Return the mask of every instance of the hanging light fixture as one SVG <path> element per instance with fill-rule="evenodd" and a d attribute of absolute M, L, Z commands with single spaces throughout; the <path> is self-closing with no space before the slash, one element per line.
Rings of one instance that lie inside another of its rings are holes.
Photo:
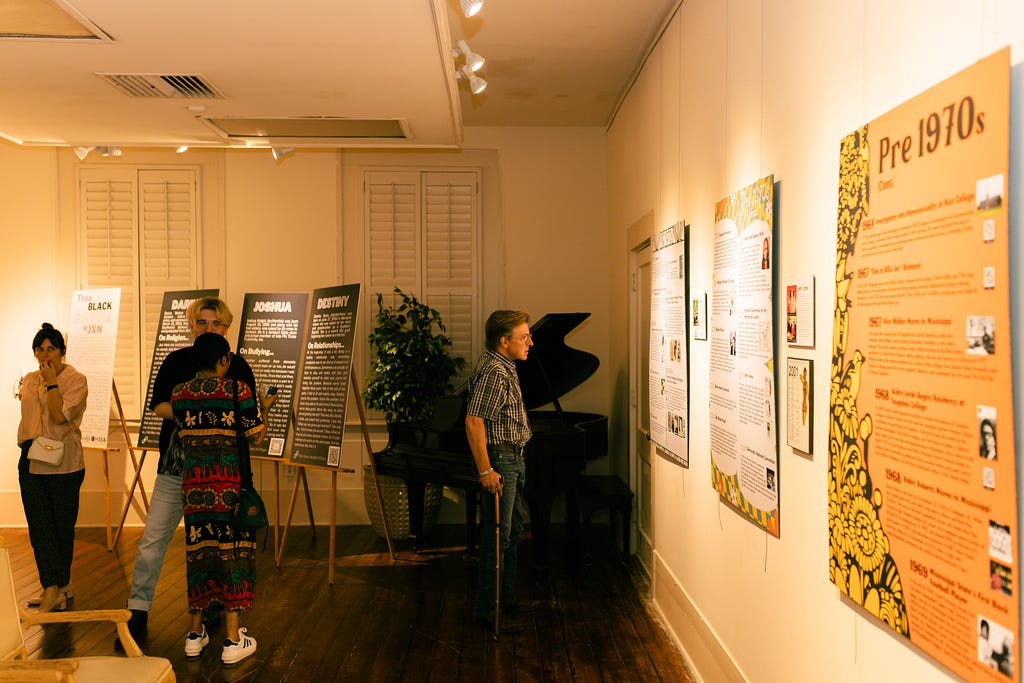
<path fill-rule="evenodd" d="M 271 149 L 272 156 L 274 160 L 279 160 L 288 154 L 294 151 L 294 147 L 289 147 L 281 148 L 275 147 Z"/>
<path fill-rule="evenodd" d="M 80 161 L 84 160 L 86 157 L 94 148 L 93 146 L 76 146 L 74 149 L 74 153 Z"/>
<path fill-rule="evenodd" d="M 178 147 L 177 146 L 176 153 L 181 154 L 185 152 L 189 149 L 189 145 L 182 145 Z"/>
<path fill-rule="evenodd" d="M 469 18 L 477 14 L 481 9 L 483 5 L 483 0 L 461 0 L 461 9 L 465 17 Z"/>
<path fill-rule="evenodd" d="M 459 40 L 456 44 L 458 48 L 452 51 L 453 57 L 463 56 L 465 60 L 465 65 L 470 72 L 476 72 L 484 66 L 485 60 L 482 56 L 476 53 L 472 52 L 465 40 Z"/>

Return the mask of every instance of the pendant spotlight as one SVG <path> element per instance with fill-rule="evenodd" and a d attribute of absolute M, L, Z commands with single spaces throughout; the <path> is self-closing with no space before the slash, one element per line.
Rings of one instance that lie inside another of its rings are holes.
<path fill-rule="evenodd" d="M 473 75 L 464 65 L 456 73 L 457 78 L 464 79 L 468 81 L 471 93 L 475 95 L 484 91 L 487 87 L 487 83 L 483 78 Z"/>
<path fill-rule="evenodd" d="M 86 157 L 94 148 L 93 146 L 78 146 L 74 148 L 74 152 L 77 157 L 82 162 Z"/>
<path fill-rule="evenodd" d="M 485 60 L 482 56 L 471 51 L 465 40 L 460 40 L 456 42 L 457 48 L 452 51 L 452 55 L 457 58 L 461 55 L 464 57 L 466 66 L 470 72 L 477 72 L 484 66 Z"/>
<path fill-rule="evenodd" d="M 281 148 L 275 147 L 271 149 L 272 156 L 274 160 L 279 160 L 289 153 L 293 152 L 295 148 L 291 147 L 287 147 Z"/>
<path fill-rule="evenodd" d="M 481 9 L 483 5 L 483 0 L 461 0 L 461 9 L 465 17 L 469 18 L 477 14 Z"/>

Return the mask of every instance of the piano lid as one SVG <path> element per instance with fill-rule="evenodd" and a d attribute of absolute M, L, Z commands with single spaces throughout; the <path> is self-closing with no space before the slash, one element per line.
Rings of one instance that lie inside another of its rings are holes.
<path fill-rule="evenodd" d="M 530 410 L 553 402 L 581 384 L 597 370 L 600 360 L 592 354 L 569 347 L 565 342 L 565 337 L 591 315 L 588 311 L 573 313 L 549 313 L 530 326 L 534 345 L 530 350 L 525 362 L 516 361 L 517 370 L 526 408 Z"/>

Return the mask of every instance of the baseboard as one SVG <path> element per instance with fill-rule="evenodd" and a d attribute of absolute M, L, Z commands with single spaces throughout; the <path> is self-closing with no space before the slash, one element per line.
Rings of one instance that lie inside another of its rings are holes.
<path fill-rule="evenodd" d="M 699 681 L 711 683 L 749 683 L 746 678 L 683 587 L 676 579 L 659 554 L 654 552 L 653 606 L 660 615 L 683 654 L 689 668 Z"/>

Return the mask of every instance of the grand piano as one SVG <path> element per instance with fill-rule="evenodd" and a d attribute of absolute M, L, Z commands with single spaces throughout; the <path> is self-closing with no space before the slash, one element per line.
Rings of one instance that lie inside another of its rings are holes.
<path fill-rule="evenodd" d="M 597 370 L 600 361 L 594 355 L 568 346 L 564 339 L 591 314 L 578 312 L 547 314 L 530 327 L 534 343 L 526 360 L 516 364 L 533 436 L 525 448 L 526 472 L 525 498 L 530 512 L 534 564 L 542 568 L 547 566 L 551 509 L 557 496 L 565 492 L 570 522 L 576 521 L 576 496 L 579 477 L 587 461 L 608 455 L 608 419 L 604 414 L 564 411 L 558 399 L 581 384 Z M 393 424 L 389 426 L 389 443 L 385 449 L 373 454 L 377 473 L 403 478 L 407 486 L 411 529 L 418 548 L 422 542 L 423 499 L 425 483 L 435 483 L 467 491 L 467 544 L 473 546 L 477 495 L 481 490 L 478 476 L 465 433 L 465 392 L 464 387 L 454 395 L 439 399 L 430 422 Z M 550 403 L 554 410 L 535 410 Z"/>

